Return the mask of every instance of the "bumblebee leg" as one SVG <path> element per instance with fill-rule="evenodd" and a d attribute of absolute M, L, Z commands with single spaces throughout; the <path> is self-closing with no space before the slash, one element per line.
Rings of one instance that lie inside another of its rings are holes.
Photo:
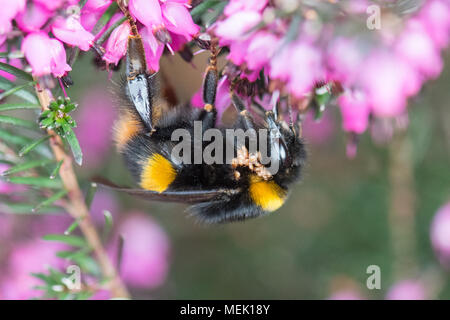
<path fill-rule="evenodd" d="M 153 101 L 155 97 L 155 83 L 154 74 L 150 74 L 147 70 L 147 67 L 144 48 L 141 36 L 139 34 L 136 25 L 127 8 L 124 6 L 122 1 L 117 1 L 120 8 L 128 19 L 131 27 L 131 34 L 128 38 L 127 53 L 126 62 L 127 92 L 138 113 L 146 127 L 151 133 L 153 130 L 152 113 Z"/>
<path fill-rule="evenodd" d="M 242 101 L 232 90 L 231 95 L 232 102 L 239 114 L 239 121 L 241 121 L 243 126 L 245 130 L 252 129 L 254 129 L 254 122 L 252 117 L 248 110 L 247 110 L 243 101 Z"/>
<path fill-rule="evenodd" d="M 200 115 L 198 120 L 203 121 L 203 128 L 210 128 L 215 126 L 217 112 L 215 108 L 215 103 L 218 81 L 217 60 L 217 56 L 219 52 L 215 44 L 211 44 L 211 56 L 209 60 L 209 65 L 207 66 L 203 83 L 203 95 L 204 107 L 203 111 Z"/>

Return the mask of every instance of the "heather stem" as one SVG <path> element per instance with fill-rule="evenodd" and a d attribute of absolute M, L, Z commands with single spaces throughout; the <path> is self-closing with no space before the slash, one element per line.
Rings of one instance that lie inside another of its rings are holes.
<path fill-rule="evenodd" d="M 391 242 L 393 246 L 394 261 L 393 274 L 396 279 L 414 275 L 415 270 L 410 268 L 415 265 L 415 246 L 415 196 L 412 154 L 411 156 L 412 148 L 411 141 L 406 133 L 402 132 L 393 138 L 390 148 L 390 168 L 389 172 L 390 188 L 390 196 L 389 223 L 391 231 Z"/>
<path fill-rule="evenodd" d="M 111 291 L 112 297 L 119 298 L 129 298 L 130 296 L 126 288 L 122 282 L 114 266 L 108 256 L 103 246 L 92 220 L 72 166 L 72 158 L 65 152 L 61 138 L 48 129 L 48 134 L 52 136 L 50 140 L 50 146 L 57 161 L 63 161 L 60 169 L 59 174 L 66 190 L 68 190 L 68 195 L 69 201 L 64 206 L 71 216 L 79 221 L 79 226 L 86 239 L 96 256 L 102 272 L 103 276 L 108 280 L 108 284 Z M 42 110 L 47 109 L 51 99 L 51 93 L 46 89 L 40 89 L 37 84 L 35 88 Z"/>

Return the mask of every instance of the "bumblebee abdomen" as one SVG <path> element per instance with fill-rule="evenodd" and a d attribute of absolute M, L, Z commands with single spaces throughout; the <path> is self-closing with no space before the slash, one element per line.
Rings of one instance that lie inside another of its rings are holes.
<path fill-rule="evenodd" d="M 283 189 L 275 182 L 273 180 L 267 181 L 262 179 L 257 176 L 252 174 L 249 178 L 249 187 L 248 192 L 252 202 L 263 210 L 271 212 L 276 210 L 280 208 L 284 203 L 287 195 L 287 192 Z"/>
<path fill-rule="evenodd" d="M 143 163 L 140 178 L 140 186 L 144 189 L 154 191 L 156 191 L 160 193 L 166 190 L 176 177 L 177 173 L 176 170 L 170 161 L 159 153 L 154 153 L 148 157 L 147 161 Z"/>

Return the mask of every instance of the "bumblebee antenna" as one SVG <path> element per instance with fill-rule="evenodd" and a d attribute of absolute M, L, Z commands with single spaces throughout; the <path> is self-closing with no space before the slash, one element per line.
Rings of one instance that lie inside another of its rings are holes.
<path fill-rule="evenodd" d="M 292 132 L 295 134 L 295 131 L 293 118 L 293 114 L 291 101 L 291 97 L 289 94 L 287 98 L 287 103 L 289 118 L 289 126 Z"/>

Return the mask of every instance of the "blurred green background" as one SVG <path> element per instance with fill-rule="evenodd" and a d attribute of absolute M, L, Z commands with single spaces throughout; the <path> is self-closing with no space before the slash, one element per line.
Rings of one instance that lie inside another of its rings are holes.
<path fill-rule="evenodd" d="M 431 286 L 440 285 L 434 297 L 450 299 L 450 277 L 438 264 L 430 244 L 429 232 L 431 219 L 439 207 L 450 199 L 450 54 L 446 55 L 447 66 L 438 80 L 427 83 L 420 95 L 409 102 L 409 126 L 406 131 L 397 130 L 392 141 L 386 144 L 375 144 L 368 131 L 361 137 L 356 158 L 351 160 L 345 156 L 346 135 L 340 128 L 341 119 L 338 108 L 332 107 L 327 111 L 334 129 L 324 143 L 308 142 L 309 158 L 303 181 L 293 188 L 289 201 L 278 211 L 266 217 L 241 223 L 206 227 L 197 224 L 183 213 L 185 207 L 181 205 L 142 201 L 117 193 L 123 211 L 134 209 L 148 213 L 162 225 L 171 239 L 171 265 L 168 279 L 162 287 L 152 291 L 132 290 L 134 298 L 201 299 L 323 299 L 340 290 L 352 290 L 369 299 L 382 298 L 393 283 L 406 278 L 431 278 Z M 174 84 L 180 103 L 185 101 L 200 87 L 203 65 L 207 55 L 201 54 L 195 57 L 196 69 L 174 57 L 164 57 L 161 71 Z M 88 90 L 108 91 L 111 85 L 106 72 L 93 72 L 91 55 L 80 57 L 72 74 L 75 85 L 69 89 L 69 95 L 78 102 Z M 117 182 L 132 181 L 120 158 L 111 147 L 109 160 L 101 166 L 90 170 L 79 169 L 80 176 L 104 175 Z M 366 267 L 377 264 L 381 269 L 381 290 L 367 290 L 366 285 Z M 120 77 L 116 73 L 112 80 L 116 80 Z M 81 104 L 79 109 L 89 107 Z"/>

